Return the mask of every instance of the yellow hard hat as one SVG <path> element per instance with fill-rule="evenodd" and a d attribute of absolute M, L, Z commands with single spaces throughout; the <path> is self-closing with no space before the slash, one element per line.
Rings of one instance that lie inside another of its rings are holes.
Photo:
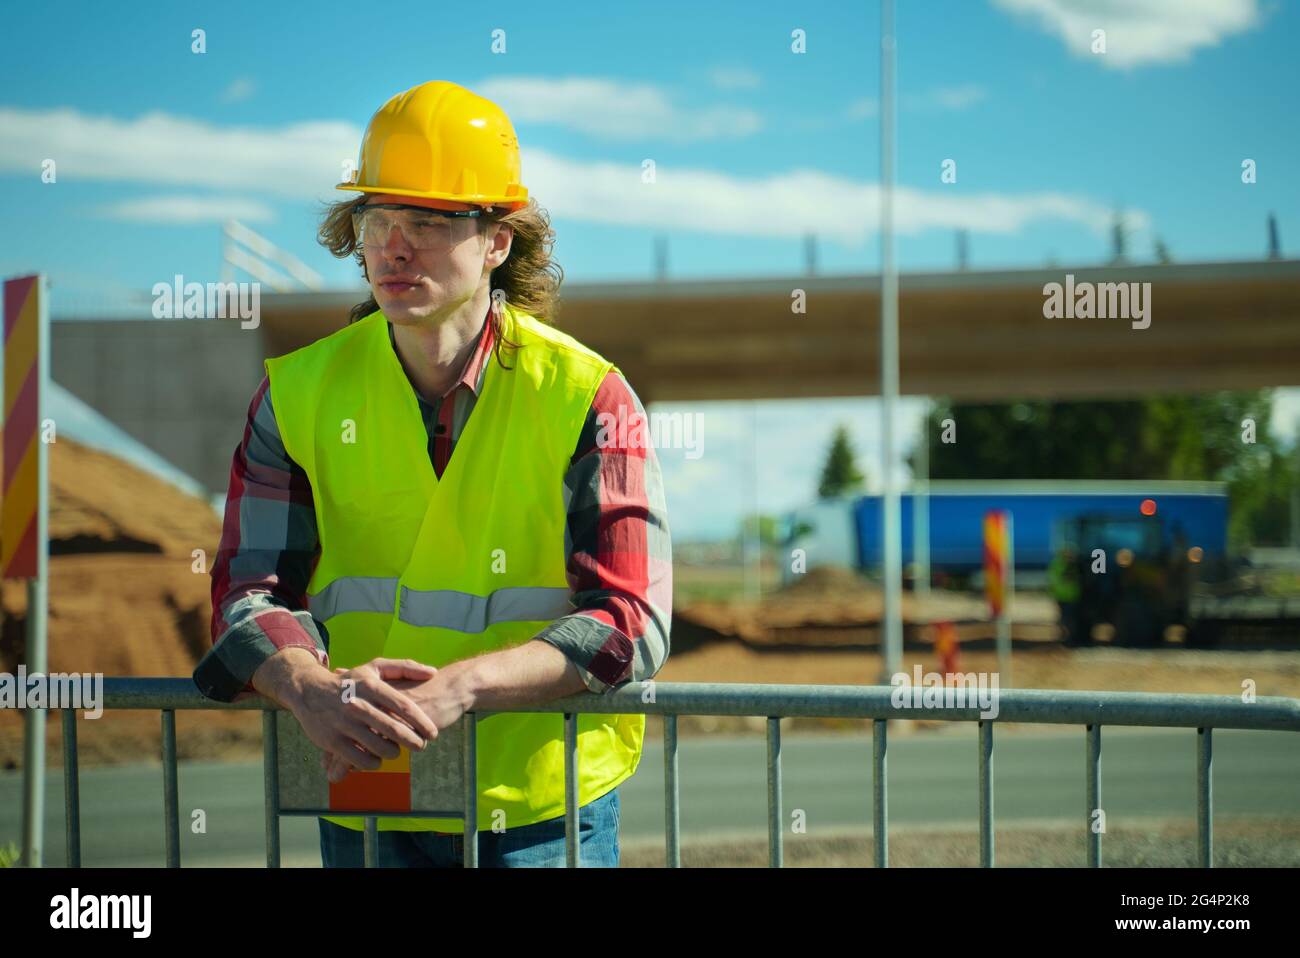
<path fill-rule="evenodd" d="M 528 191 L 520 182 L 521 164 L 517 137 L 506 113 L 494 103 L 454 83 L 446 81 L 428 81 L 390 98 L 371 118 L 361 146 L 359 167 L 352 182 L 340 183 L 335 189 L 447 200 L 473 204 L 521 207 L 528 202 Z"/>

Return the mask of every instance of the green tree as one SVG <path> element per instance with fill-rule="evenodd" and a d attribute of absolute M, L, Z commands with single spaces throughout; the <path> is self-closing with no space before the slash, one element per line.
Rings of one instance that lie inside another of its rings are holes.
<path fill-rule="evenodd" d="M 765 547 L 782 545 L 784 541 L 780 522 L 777 517 L 769 515 L 750 514 L 743 517 L 740 524 L 740 534 L 742 541 L 756 529 L 759 545 Z"/>
<path fill-rule="evenodd" d="M 846 426 L 839 424 L 836 429 L 819 482 L 818 492 L 819 498 L 830 498 L 861 490 L 865 483 L 865 476 L 857 467 Z"/>
<path fill-rule="evenodd" d="M 1229 537 L 1235 549 L 1249 544 L 1276 545 L 1286 542 L 1291 490 L 1298 480 L 1295 457 L 1282 450 L 1270 430 L 1272 390 L 1255 390 L 1187 396 L 1159 396 L 1145 399 L 1086 402 L 1021 401 L 1009 404 L 955 404 L 944 400 L 933 405 L 928 431 L 932 478 L 1024 479 L 1154 479 L 1222 481 L 1228 483 L 1231 506 Z M 943 443 L 946 419 L 954 424 L 956 442 Z M 1245 441 L 1245 420 L 1254 421 L 1254 442 Z"/>

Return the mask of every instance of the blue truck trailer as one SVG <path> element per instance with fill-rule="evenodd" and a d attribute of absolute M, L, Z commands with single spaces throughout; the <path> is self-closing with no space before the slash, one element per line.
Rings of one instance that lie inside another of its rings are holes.
<path fill-rule="evenodd" d="M 979 570 L 983 562 L 983 519 L 988 510 L 1005 509 L 1012 515 L 1015 567 L 1042 570 L 1069 536 L 1070 522 L 1085 516 L 1106 516 L 1118 519 L 1143 517 L 1143 502 L 1151 501 L 1166 548 L 1180 536 L 1187 548 L 1200 548 L 1206 562 L 1227 558 L 1228 499 L 1226 484 L 1217 482 L 1143 481 L 931 481 L 928 495 L 930 568 L 962 574 Z M 859 568 L 876 568 L 882 563 L 882 497 L 872 494 L 852 500 L 851 521 L 856 531 L 856 563 Z M 902 560 L 905 565 L 914 561 L 915 494 L 909 491 L 900 495 Z"/>

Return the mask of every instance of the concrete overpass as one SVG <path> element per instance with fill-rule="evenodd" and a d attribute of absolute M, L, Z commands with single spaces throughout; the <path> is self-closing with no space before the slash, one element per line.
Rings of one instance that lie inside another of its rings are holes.
<path fill-rule="evenodd" d="M 1300 260 L 903 274 L 900 284 L 900 381 L 903 394 L 950 396 L 964 401 L 1024 398 L 1084 399 L 1300 385 Z M 619 364 L 645 402 L 872 395 L 879 389 L 879 279 L 878 275 L 566 284 L 557 325 Z M 259 329 L 246 331 L 234 320 L 116 320 L 53 323 L 52 376 L 60 383 L 213 490 L 224 492 L 231 454 L 240 438 L 247 404 L 262 374 L 261 359 L 297 348 L 346 325 L 348 309 L 366 296 L 360 291 L 265 294 Z M 1141 330 L 1122 318 L 1044 318 L 1044 285 L 1064 282 L 1068 273 L 1078 283 L 1150 283 L 1150 326 Z M 806 313 L 792 312 L 796 289 L 805 292 Z"/>

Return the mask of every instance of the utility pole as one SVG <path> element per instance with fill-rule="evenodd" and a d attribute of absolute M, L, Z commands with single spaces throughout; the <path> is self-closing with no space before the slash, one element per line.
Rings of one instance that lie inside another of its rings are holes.
<path fill-rule="evenodd" d="M 881 684 L 889 684 L 891 677 L 901 671 L 902 630 L 901 607 L 901 522 L 899 497 L 894 474 L 894 418 L 899 389 L 898 348 L 898 278 L 895 258 L 893 209 L 895 178 L 895 45 L 893 0 L 881 0 L 881 100 L 880 123 L 881 164 L 880 214 L 881 251 L 881 301 L 880 356 L 881 385 L 883 577 L 882 665 Z"/>

